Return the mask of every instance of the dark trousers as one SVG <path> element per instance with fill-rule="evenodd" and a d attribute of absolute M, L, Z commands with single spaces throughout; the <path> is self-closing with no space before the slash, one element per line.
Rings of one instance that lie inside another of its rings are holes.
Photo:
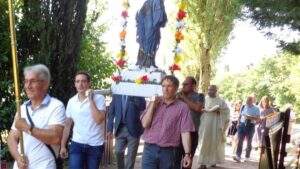
<path fill-rule="evenodd" d="M 255 130 L 255 124 L 251 123 L 248 123 L 246 126 L 246 123 L 240 123 L 240 126 L 238 128 L 238 142 L 237 147 L 236 156 L 240 158 L 242 153 L 243 147 L 243 143 L 245 139 L 246 137 L 247 139 L 246 157 L 247 158 L 251 157 L 250 156 L 250 154 L 252 147 L 252 140 Z"/>
<path fill-rule="evenodd" d="M 180 169 L 180 161 L 177 160 L 177 157 L 179 152 L 179 148 L 173 147 L 163 147 L 157 146 L 159 145 L 145 143 L 145 144 L 142 157 L 142 169 Z"/>
<path fill-rule="evenodd" d="M 124 125 L 119 131 L 116 136 L 116 140 L 115 151 L 117 162 L 118 169 L 133 169 L 134 167 L 136 157 L 140 138 L 137 138 L 130 135 L 127 128 Z M 127 153 L 126 164 L 124 161 L 124 157 L 126 146 L 127 148 Z"/>
<path fill-rule="evenodd" d="M 197 148 L 198 144 L 198 137 L 199 139 L 198 131 L 194 132 L 191 132 L 191 153 L 192 157 L 193 157 Z M 180 145 L 180 150 L 179 148 L 180 154 L 179 152 L 178 160 L 180 160 L 180 162 L 183 158 L 185 154 L 185 153 L 182 143 Z M 191 169 L 189 168 L 181 167 L 183 168 L 181 169 Z"/>
<path fill-rule="evenodd" d="M 85 144 L 77 143 L 72 141 L 70 146 L 69 155 L 69 168 L 72 169 L 98 169 L 99 167 L 102 156 L 104 150 L 104 146 L 103 145 L 99 146 L 92 146 Z"/>

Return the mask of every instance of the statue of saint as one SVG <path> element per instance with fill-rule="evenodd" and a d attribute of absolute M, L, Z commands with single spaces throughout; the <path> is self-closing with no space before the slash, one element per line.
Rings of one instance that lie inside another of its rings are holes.
<path fill-rule="evenodd" d="M 167 16 L 166 14 L 163 0 L 146 0 L 143 5 L 141 9 L 137 12 L 136 16 L 137 30 L 137 41 L 139 44 L 139 48 L 136 65 L 140 67 L 144 67 L 148 68 L 151 66 L 158 68 L 155 64 L 155 56 L 157 51 L 159 47 L 161 35 L 160 34 L 160 28 L 165 26 L 165 25 L 167 21 Z"/>

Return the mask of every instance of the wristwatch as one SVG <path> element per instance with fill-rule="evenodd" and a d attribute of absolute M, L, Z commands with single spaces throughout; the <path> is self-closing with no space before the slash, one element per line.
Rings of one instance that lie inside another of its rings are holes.
<path fill-rule="evenodd" d="M 185 156 L 192 157 L 191 153 L 185 153 Z"/>

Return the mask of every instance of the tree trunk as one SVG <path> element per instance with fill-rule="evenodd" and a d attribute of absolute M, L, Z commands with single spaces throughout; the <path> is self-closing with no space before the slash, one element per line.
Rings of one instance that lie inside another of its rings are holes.
<path fill-rule="evenodd" d="M 23 8 L 24 14 L 23 20 L 20 31 L 19 50 L 20 58 L 23 58 L 31 64 L 36 63 L 41 63 L 46 65 L 49 67 L 52 77 L 50 93 L 62 101 L 66 104 L 68 100 L 75 92 L 74 88 L 73 77 L 77 70 L 76 64 L 79 59 L 80 47 L 87 9 L 87 0 L 51 0 L 53 1 L 45 0 L 38 1 L 32 0 L 25 0 Z"/>
<path fill-rule="evenodd" d="M 211 74 L 211 62 L 210 53 L 210 49 L 206 48 L 201 45 L 200 46 L 201 51 L 200 54 L 200 68 L 201 66 L 200 75 L 200 80 L 199 78 L 201 92 L 206 94 L 208 89 L 209 84 L 210 86 Z"/>
<path fill-rule="evenodd" d="M 77 69 L 76 64 L 78 60 L 80 49 L 80 45 L 82 37 L 83 28 L 84 28 L 87 6 L 87 0 L 55 0 L 51 5 L 55 5 L 53 9 L 53 14 L 55 19 L 53 21 L 54 28 L 50 34 L 55 37 L 51 39 L 53 40 L 50 44 L 52 48 L 50 55 L 50 67 L 52 75 L 52 88 L 51 93 L 55 96 L 59 98 L 66 104 L 70 96 L 74 94 L 74 83 L 73 79 Z"/>

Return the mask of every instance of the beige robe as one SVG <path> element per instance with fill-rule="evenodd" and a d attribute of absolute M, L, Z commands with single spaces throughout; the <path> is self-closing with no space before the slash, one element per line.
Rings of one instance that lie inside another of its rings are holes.
<path fill-rule="evenodd" d="M 199 139 L 198 148 L 199 150 L 198 165 L 212 165 L 220 163 L 224 161 L 225 157 L 225 147 L 226 139 L 225 132 L 228 126 L 230 118 L 230 111 L 227 105 L 224 100 L 219 97 L 212 98 L 206 95 L 205 102 L 205 113 L 203 113 L 201 117 L 201 121 L 199 129 Z M 217 105 L 220 107 L 220 113 L 208 111 Z"/>

